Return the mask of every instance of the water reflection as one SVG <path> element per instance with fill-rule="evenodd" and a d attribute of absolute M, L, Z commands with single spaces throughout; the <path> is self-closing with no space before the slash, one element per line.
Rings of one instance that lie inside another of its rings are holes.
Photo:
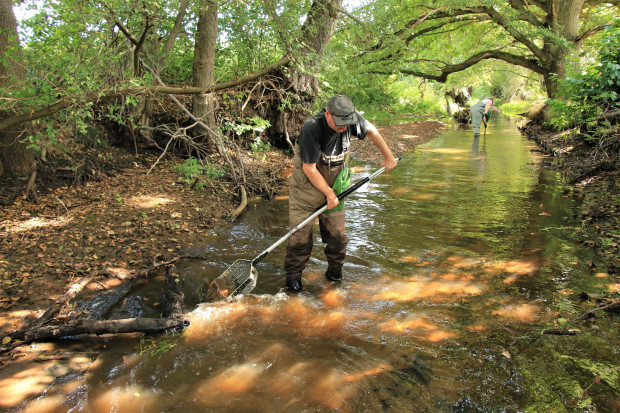
<path fill-rule="evenodd" d="M 31 391 L 18 395 L 19 374 L 0 384 L 3 396 L 16 411 L 129 412 L 219 412 L 242 411 L 270 412 L 487 411 L 527 411 L 528 377 L 519 371 L 529 358 L 510 365 L 516 339 L 539 331 L 541 323 L 554 321 L 553 301 L 565 301 L 586 282 L 613 289 L 611 280 L 589 274 L 581 251 L 564 227 L 570 201 L 556 192 L 554 177 L 538 169 L 530 144 L 520 136 L 513 123 L 498 116 L 485 135 L 473 140 L 470 131 L 450 130 L 403 158 L 395 172 L 379 176 L 347 199 L 347 231 L 351 241 L 342 284 L 329 283 L 323 276 L 326 264 L 318 241 L 304 277 L 304 291 L 296 296 L 284 293 L 283 248 L 274 250 L 258 266 L 258 284 L 254 292 L 232 303 L 200 303 L 200 287 L 223 272 L 237 258 L 251 259 L 287 232 L 286 196 L 249 210 L 236 225 L 213 232 L 199 251 L 211 259 L 184 261 L 176 266 L 184 281 L 190 326 L 182 335 L 157 338 L 146 346 L 139 338 L 110 341 L 98 358 L 81 364 L 63 360 L 31 381 L 24 382 Z M 140 287 L 141 297 L 151 297 L 160 287 L 155 280 Z M 355 181 L 376 168 L 357 166 Z M 527 355 L 547 366 L 546 353 Z M 593 352 L 592 357 L 608 358 L 599 362 L 608 363 L 614 356 Z M 134 312 L 145 300 L 130 300 Z M 23 403 L 26 395 L 41 394 Z"/>

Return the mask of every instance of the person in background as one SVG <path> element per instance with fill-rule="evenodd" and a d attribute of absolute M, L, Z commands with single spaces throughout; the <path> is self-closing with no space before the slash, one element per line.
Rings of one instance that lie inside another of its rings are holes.
<path fill-rule="evenodd" d="M 332 187 L 339 173 L 346 165 L 351 137 L 362 139 L 368 137 L 384 157 L 383 165 L 387 172 L 396 166 L 397 162 L 377 128 L 356 111 L 351 99 L 344 95 L 336 95 L 329 99 L 326 108 L 308 119 L 304 124 L 296 142 L 292 173 L 289 184 L 289 227 L 292 229 L 327 202 L 327 211 L 319 216 L 319 225 L 322 242 L 326 244 L 324 251 L 328 262 L 325 275 L 328 280 L 338 283 L 342 278 L 342 268 L 345 261 L 348 239 L 345 233 L 345 211 Z M 313 244 L 313 223 L 309 223 L 293 234 L 286 249 L 284 264 L 287 291 L 299 292 L 302 288 L 302 273 L 311 255 Z"/>
<path fill-rule="evenodd" d="M 480 133 L 480 128 L 482 121 L 486 129 L 486 124 L 490 116 L 491 112 L 491 108 L 494 103 L 494 98 L 489 98 L 487 99 L 483 99 L 477 103 L 470 107 L 470 113 L 474 130 L 474 138 L 479 137 Z"/>

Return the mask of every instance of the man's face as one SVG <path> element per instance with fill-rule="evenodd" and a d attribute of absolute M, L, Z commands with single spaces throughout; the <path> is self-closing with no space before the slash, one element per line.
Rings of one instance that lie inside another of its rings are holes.
<path fill-rule="evenodd" d="M 333 119 L 331 115 L 327 109 L 325 113 L 326 115 L 326 119 L 331 129 L 337 132 L 344 132 L 347 128 L 347 126 L 338 126 L 335 124 Z"/>

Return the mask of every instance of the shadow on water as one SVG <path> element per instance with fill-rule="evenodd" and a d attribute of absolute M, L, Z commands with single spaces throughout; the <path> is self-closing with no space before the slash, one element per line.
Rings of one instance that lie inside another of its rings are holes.
<path fill-rule="evenodd" d="M 284 293 L 283 246 L 272 252 L 258 266 L 258 284 L 254 292 L 232 303 L 201 304 L 201 288 L 239 258 L 252 259 L 287 232 L 287 199 L 282 198 L 253 207 L 233 226 L 210 234 L 197 252 L 210 258 L 205 261 L 184 261 L 176 267 L 183 280 L 191 326 L 181 335 L 118 340 L 106 343 L 106 349 L 69 384 L 56 380 L 40 396 L 19 407 L 21 411 L 126 412 L 224 412 L 235 411 L 277 412 L 483 411 L 569 411 L 572 400 L 598 376 L 602 379 L 579 403 L 591 403 L 599 411 L 612 411 L 617 405 L 618 347 L 613 338 L 591 332 L 571 337 L 538 335 L 543 328 L 557 324 L 556 313 L 564 308 L 579 308 L 577 294 L 585 288 L 605 288 L 609 281 L 584 264 L 591 258 L 576 242 L 576 231 L 571 226 L 572 199 L 566 197 L 555 172 L 543 169 L 531 143 L 520 136 L 513 121 L 497 117 L 484 135 L 475 140 L 470 130 L 450 130 L 404 157 L 395 171 L 381 175 L 347 199 L 347 229 L 350 241 L 343 283 L 334 286 L 323 278 L 326 264 L 317 232 L 313 255 L 304 275 L 304 291 L 296 296 Z M 161 289 L 160 283 L 139 284 L 137 296 L 144 297 Z M 359 166 L 354 181 L 373 171 L 376 166 Z M 136 314 L 137 299 L 116 312 Z"/>

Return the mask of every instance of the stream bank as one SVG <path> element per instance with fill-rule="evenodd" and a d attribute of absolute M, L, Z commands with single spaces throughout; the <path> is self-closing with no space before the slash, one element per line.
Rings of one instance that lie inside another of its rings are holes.
<path fill-rule="evenodd" d="M 580 199 L 580 209 L 575 212 L 581 222 L 580 240 L 594 250 L 599 259 L 588 264 L 594 268 L 600 268 L 616 279 L 620 274 L 620 221 L 619 217 L 620 207 L 620 176 L 618 154 L 595 153 L 596 148 L 586 143 L 583 136 L 574 135 L 568 132 L 560 133 L 548 131 L 539 125 L 529 123 L 520 130 L 525 136 L 537 143 L 550 159 L 550 166 L 558 169 L 562 180 L 572 195 Z"/>

